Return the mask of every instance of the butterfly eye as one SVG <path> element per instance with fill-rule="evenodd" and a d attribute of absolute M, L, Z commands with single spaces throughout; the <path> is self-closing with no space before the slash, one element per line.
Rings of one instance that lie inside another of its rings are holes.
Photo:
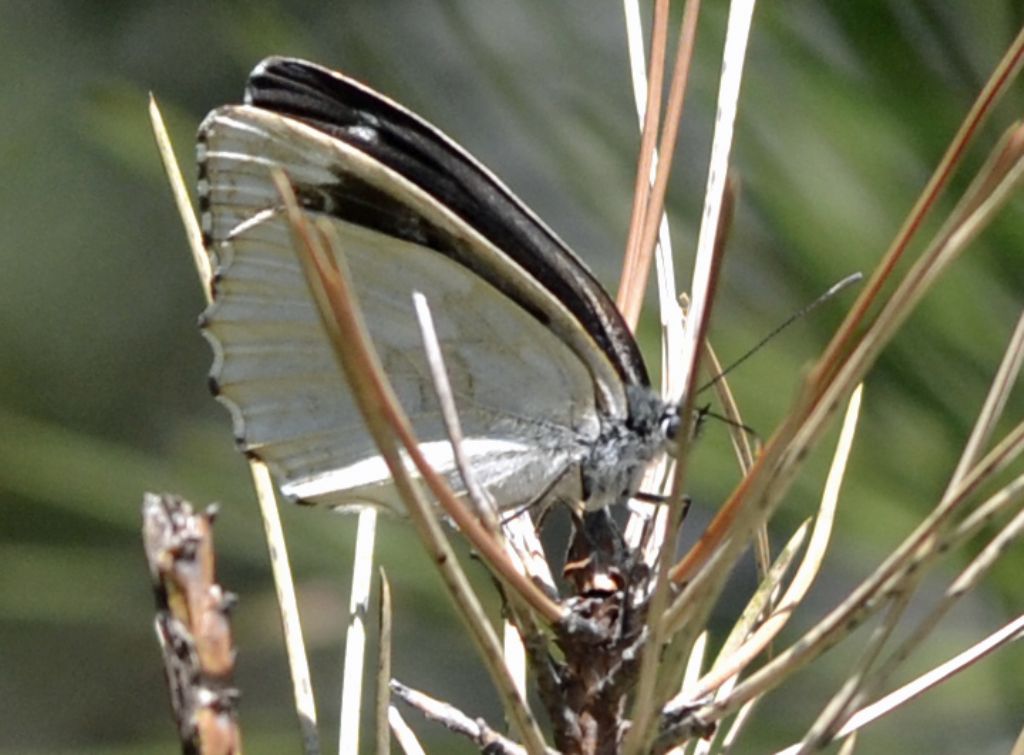
<path fill-rule="evenodd" d="M 675 443 L 681 423 L 678 413 L 673 406 L 666 412 L 661 419 L 661 429 L 664 436 L 669 443 Z"/>

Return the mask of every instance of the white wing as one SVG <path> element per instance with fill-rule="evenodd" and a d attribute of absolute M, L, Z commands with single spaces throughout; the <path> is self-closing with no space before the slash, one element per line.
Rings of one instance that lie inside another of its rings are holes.
<path fill-rule="evenodd" d="M 269 165 L 280 166 L 294 183 L 311 187 L 339 185 L 338 162 L 348 174 L 400 195 L 417 217 L 430 211 L 429 220 L 506 266 L 524 288 L 532 281 L 463 222 L 439 209 L 399 176 L 361 154 L 297 122 L 253 108 L 237 107 L 214 111 L 201 128 L 200 159 L 205 175 L 201 183 L 204 230 L 217 260 L 216 298 L 205 318 L 205 332 L 216 352 L 212 375 L 221 398 L 231 408 L 240 444 L 269 463 L 283 492 L 297 498 L 336 506 L 367 502 L 399 507 L 384 462 L 377 456 L 337 366 L 295 256 L 291 235 L 269 176 Z M 375 346 L 426 453 L 438 470 L 460 487 L 422 351 L 411 298 L 414 289 L 423 292 L 430 302 L 466 438 L 464 447 L 479 481 L 488 487 L 502 508 L 529 502 L 558 482 L 578 462 L 598 431 L 594 377 L 574 352 L 524 309 L 468 269 L 435 250 L 332 217 Z M 557 300 L 545 301 L 544 312 L 557 311 Z M 544 290 L 530 290 L 530 296 L 552 298 Z"/>

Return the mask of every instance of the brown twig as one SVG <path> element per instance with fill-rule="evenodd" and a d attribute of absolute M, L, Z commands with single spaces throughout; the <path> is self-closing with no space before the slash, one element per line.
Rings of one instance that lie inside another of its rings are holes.
<path fill-rule="evenodd" d="M 700 0 L 688 0 L 683 15 L 677 44 L 676 57 L 665 116 L 665 123 L 657 153 L 658 161 L 655 179 L 645 197 L 644 214 L 640 221 L 640 229 L 623 272 L 623 287 L 619 290 L 627 292 L 629 297 L 621 295 L 623 315 L 633 328 L 638 320 L 662 214 L 680 126 L 693 51 L 700 6 Z M 638 171 L 637 179 L 649 180 L 650 170 L 641 160 L 641 169 L 647 168 L 642 176 Z M 626 274 L 631 276 L 627 283 Z"/>
<path fill-rule="evenodd" d="M 651 55 L 647 77 L 648 82 L 644 110 L 640 149 L 634 190 L 632 212 L 616 304 L 631 328 L 635 328 L 644 289 L 643 283 L 638 284 L 638 279 L 645 280 L 636 274 L 640 266 L 638 257 L 647 209 L 647 203 L 651 193 L 651 167 L 654 162 L 661 110 L 661 104 L 667 37 L 669 0 L 659 0 L 655 4 L 655 12 L 652 28 Z"/>
<path fill-rule="evenodd" d="M 177 496 L 146 493 L 142 504 L 143 540 L 157 604 L 155 627 L 162 650 L 172 709 L 185 755 L 240 755 L 242 748 L 235 708 L 238 692 L 232 685 L 235 656 L 228 613 L 234 598 L 216 583 L 212 528 L 214 507 L 196 515 L 190 504 Z"/>

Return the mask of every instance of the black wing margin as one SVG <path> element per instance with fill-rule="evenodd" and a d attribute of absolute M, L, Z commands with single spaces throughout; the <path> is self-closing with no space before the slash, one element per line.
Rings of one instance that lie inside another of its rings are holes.
<path fill-rule="evenodd" d="M 605 353 L 626 385 L 649 387 L 649 377 L 635 340 L 607 292 L 569 248 L 491 173 L 442 132 L 410 112 L 367 87 L 326 68 L 297 59 L 270 57 L 259 64 L 249 78 L 245 103 L 296 118 L 364 152 L 409 180 L 464 220 L 515 261 L 562 302 Z M 505 288 L 483 271 L 477 271 L 500 289 Z"/>

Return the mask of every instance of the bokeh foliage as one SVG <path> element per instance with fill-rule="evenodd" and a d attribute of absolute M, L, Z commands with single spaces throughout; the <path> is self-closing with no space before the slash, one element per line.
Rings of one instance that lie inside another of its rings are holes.
<path fill-rule="evenodd" d="M 636 138 L 618 4 L 519 2 L 238 3 L 50 2 L 0 4 L 0 135 L 2 260 L 0 312 L 0 753 L 175 751 L 151 621 L 152 606 L 138 534 L 142 490 L 174 490 L 198 502 L 222 502 L 218 535 L 223 583 L 242 595 L 236 616 L 243 726 L 250 752 L 298 751 L 265 552 L 243 462 L 232 448 L 228 417 L 204 389 L 210 353 L 195 327 L 201 296 L 150 137 L 144 108 L 147 90 L 160 98 L 183 162 L 190 166 L 194 128 L 208 109 L 239 98 L 247 70 L 267 53 L 302 55 L 355 75 L 437 123 L 491 166 L 613 285 L 628 218 Z M 852 270 L 869 270 L 898 226 L 984 79 L 1024 20 L 1020 1 L 815 2 L 763 3 L 756 18 L 734 160 L 744 186 L 711 338 L 728 361 L 774 324 Z M 1024 298 L 1024 203 L 1017 199 L 923 305 L 868 379 L 864 425 L 854 454 L 831 563 L 809 606 L 823 612 L 903 535 L 942 490 Z M 386 523 L 380 548 L 396 592 L 396 675 L 497 721 L 495 703 L 478 692 L 486 682 L 408 528 Z M 1024 656 L 1012 647 L 866 735 L 869 751 L 1005 751 L 1020 723 Z M 354 520 L 289 507 L 286 513 L 325 729 L 336 726 L 341 627 Z M 670 206 L 682 281 L 696 236 L 723 26 L 722 4 L 707 3 Z M 848 296 L 801 322 L 730 378 L 750 423 L 766 436 L 784 411 L 805 365 L 823 346 L 849 300 Z M 763 706 L 742 751 L 757 753 L 787 742 L 807 724 L 856 651 L 852 647 L 833 654 Z M 953 615 L 918 667 L 938 662 L 1024 606 L 1019 547 L 978 594 Z M 737 479 L 723 428 L 709 427 L 691 477 L 697 519 L 706 518 Z M 808 514 L 823 474 L 813 462 L 779 520 L 791 524 Z M 967 159 L 975 167 L 1024 101 L 1017 88 Z M 459 744 L 422 725 L 427 741 L 452 752 Z M 1024 413 L 1019 395 L 1006 412 L 1012 422 Z M 655 354 L 651 328 L 642 335 L 649 354 Z"/>

